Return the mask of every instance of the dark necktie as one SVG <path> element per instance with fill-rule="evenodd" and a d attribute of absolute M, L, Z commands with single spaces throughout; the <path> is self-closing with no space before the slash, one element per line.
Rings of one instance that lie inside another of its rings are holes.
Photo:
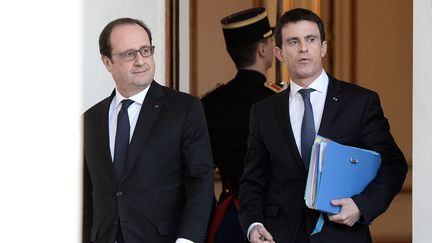
<path fill-rule="evenodd" d="M 133 102 L 132 100 L 126 99 L 121 102 L 122 104 L 121 110 L 119 111 L 117 121 L 117 128 L 115 140 L 114 159 L 114 165 L 117 177 L 119 180 L 123 172 L 124 165 L 126 160 L 127 151 L 129 143 L 130 133 L 130 126 L 128 113 L 127 109 Z"/>
<path fill-rule="evenodd" d="M 312 89 L 302 89 L 298 91 L 302 96 L 304 103 L 304 112 L 301 129 L 301 146 L 302 158 L 307 169 L 308 169 L 310 160 L 311 150 L 315 137 L 315 129 L 313 112 L 312 107 L 310 100 L 310 93 L 316 90 Z"/>

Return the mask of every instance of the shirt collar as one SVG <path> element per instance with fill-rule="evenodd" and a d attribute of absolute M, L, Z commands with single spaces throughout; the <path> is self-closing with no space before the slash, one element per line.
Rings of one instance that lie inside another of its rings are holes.
<path fill-rule="evenodd" d="M 312 88 L 320 93 L 322 93 L 326 94 L 328 86 L 329 79 L 328 76 L 324 70 L 323 69 L 320 75 L 319 75 L 317 79 L 312 82 L 307 88 Z M 295 96 L 300 89 L 302 89 L 304 88 L 300 86 L 295 83 L 291 80 L 290 81 L 290 96 L 293 97 Z"/>
<path fill-rule="evenodd" d="M 149 89 L 150 85 L 148 85 L 145 89 L 135 95 L 128 98 L 123 97 L 120 93 L 116 87 L 116 94 L 114 98 L 114 107 L 117 107 L 124 99 L 128 99 L 132 100 L 140 105 L 142 105 L 145 97 Z"/>

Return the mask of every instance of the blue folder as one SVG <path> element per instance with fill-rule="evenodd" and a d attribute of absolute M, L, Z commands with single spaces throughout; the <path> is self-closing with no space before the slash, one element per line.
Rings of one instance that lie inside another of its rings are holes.
<path fill-rule="evenodd" d="M 331 200 L 336 199 L 349 198 L 362 192 L 370 182 L 375 178 L 381 162 L 381 157 L 377 152 L 359 148 L 343 145 L 320 136 L 317 136 L 313 145 L 305 195 L 306 205 L 310 208 L 318 210 L 326 213 L 337 214 L 340 212 L 340 206 L 335 206 L 331 204 Z"/>

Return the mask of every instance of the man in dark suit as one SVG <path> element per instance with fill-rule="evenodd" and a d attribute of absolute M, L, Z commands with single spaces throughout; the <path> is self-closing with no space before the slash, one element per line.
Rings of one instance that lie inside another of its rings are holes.
<path fill-rule="evenodd" d="M 407 170 L 406 160 L 391 135 L 388 121 L 384 116 L 377 93 L 346 82 L 336 80 L 323 70 L 321 58 L 326 54 L 327 45 L 322 21 L 317 15 L 307 9 L 294 9 L 285 13 L 279 20 L 275 30 L 276 46 L 274 50 L 276 57 L 285 64 L 291 77 L 290 86 L 286 91 L 257 103 L 251 108 L 250 132 L 244 170 L 240 185 L 240 216 L 242 225 L 251 242 L 372 242 L 368 226 L 374 219 L 385 211 L 402 186 Z M 302 146 L 306 141 L 306 135 L 311 131 L 315 133 L 343 144 L 373 150 L 381 154 L 382 161 L 377 175 L 362 193 L 348 198 L 332 200 L 332 204 L 341 206 L 341 213 L 334 215 L 327 215 L 321 232 L 311 235 L 319 218 L 320 212 L 305 207 L 304 196 L 307 176 L 308 154 L 302 151 L 310 146 Z M 312 114 L 313 125 L 307 130 L 302 131 L 305 121 L 307 114 Z M 310 92 L 309 98 L 303 92 Z"/>
<path fill-rule="evenodd" d="M 132 243 L 155 242 L 159 243 L 188 242 L 200 243 L 204 241 L 206 228 L 210 213 L 213 194 L 213 185 L 211 149 L 202 105 L 197 98 L 163 87 L 153 80 L 155 67 L 151 34 L 147 26 L 139 20 L 124 18 L 113 21 L 106 26 L 100 35 L 99 44 L 103 63 L 111 74 L 117 86 L 111 95 L 85 112 L 84 117 L 84 191 L 83 242 L 115 243 Z"/>

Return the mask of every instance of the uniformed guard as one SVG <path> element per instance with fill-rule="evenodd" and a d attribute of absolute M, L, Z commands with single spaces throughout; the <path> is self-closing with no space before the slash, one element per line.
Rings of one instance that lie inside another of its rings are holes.
<path fill-rule="evenodd" d="M 273 29 L 270 25 L 267 14 L 264 8 L 254 8 L 236 13 L 222 19 L 221 23 L 228 53 L 234 62 L 238 71 L 234 79 L 206 94 L 202 99 L 206 115 L 215 164 L 221 175 L 223 191 L 219 201 L 218 209 L 229 215 L 224 217 L 216 216 L 217 220 L 225 220 L 225 222 L 217 222 L 215 227 L 209 233 L 209 242 L 245 242 L 238 220 L 235 208 L 240 178 L 243 172 L 243 161 L 247 148 L 249 114 L 252 104 L 281 90 L 280 86 L 266 83 L 266 71 L 272 66 L 273 56 Z M 223 233 L 214 235 L 216 230 Z"/>

